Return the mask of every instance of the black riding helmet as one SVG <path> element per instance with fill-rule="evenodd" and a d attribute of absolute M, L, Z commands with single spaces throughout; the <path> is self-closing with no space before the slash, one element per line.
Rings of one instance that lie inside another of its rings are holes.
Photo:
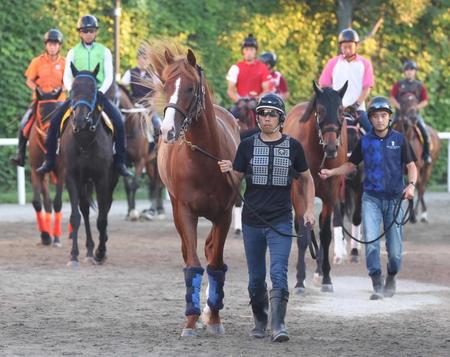
<path fill-rule="evenodd" d="M 416 62 L 411 60 L 407 60 L 407 62 L 406 60 L 403 66 L 403 71 L 405 71 L 409 69 L 412 69 L 417 70 L 417 67 Z"/>
<path fill-rule="evenodd" d="M 259 60 L 264 63 L 269 65 L 272 69 L 275 66 L 277 58 L 274 52 L 265 52 L 260 55 Z"/>
<path fill-rule="evenodd" d="M 257 113 L 263 109 L 272 109 L 277 110 L 280 114 L 280 121 L 284 121 L 285 117 L 285 105 L 282 99 L 277 95 L 273 93 L 268 93 L 270 94 L 266 94 L 260 98 L 257 104 L 256 109 L 256 113 Z"/>
<path fill-rule="evenodd" d="M 371 114 L 377 111 L 385 111 L 392 115 L 393 112 L 390 103 L 387 97 L 378 96 L 376 97 L 375 97 L 370 101 L 369 106 L 367 112 L 370 119 Z"/>
<path fill-rule="evenodd" d="M 97 29 L 99 28 L 98 23 L 98 21 L 96 17 L 92 15 L 85 15 L 81 17 L 80 17 L 77 24 L 77 29 L 78 31 L 82 29 L 93 28 Z"/>
<path fill-rule="evenodd" d="M 354 30 L 350 28 L 348 28 L 341 31 L 338 37 L 338 41 L 340 45 L 341 43 L 345 42 L 353 42 L 357 43 L 360 41 L 358 33 Z"/>
<path fill-rule="evenodd" d="M 44 38 L 44 43 L 51 42 L 57 42 L 60 44 L 64 43 L 63 42 L 63 34 L 57 29 L 51 29 L 45 33 Z"/>
<path fill-rule="evenodd" d="M 241 45 L 241 50 L 246 47 L 253 47 L 256 49 L 258 49 L 258 46 L 256 38 L 252 35 L 254 34 L 249 34 L 248 37 L 245 38 Z"/>

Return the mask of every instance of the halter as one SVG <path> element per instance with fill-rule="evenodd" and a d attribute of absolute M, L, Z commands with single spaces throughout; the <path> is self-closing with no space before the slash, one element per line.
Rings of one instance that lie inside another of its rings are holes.
<path fill-rule="evenodd" d="M 319 143 L 320 145 L 325 146 L 326 145 L 323 138 L 323 133 L 331 132 L 335 132 L 336 133 L 337 143 L 338 147 L 341 143 L 341 137 L 340 135 L 342 127 L 342 123 L 339 127 L 333 124 L 333 127 L 329 127 L 322 130 L 320 126 L 320 119 L 317 110 L 315 110 L 314 113 L 316 125 L 316 128 L 318 133 L 319 139 Z"/>
<path fill-rule="evenodd" d="M 196 64 L 196 69 L 199 76 L 200 80 L 196 85 L 193 98 L 188 107 L 188 110 L 186 111 L 175 103 L 170 102 L 165 106 L 164 110 L 164 114 L 169 107 L 174 109 L 183 115 L 184 119 L 181 125 L 180 136 L 183 136 L 190 126 L 194 118 L 198 122 L 198 117 L 201 111 L 205 109 L 205 97 L 204 76 L 202 68 Z"/>
<path fill-rule="evenodd" d="M 88 78 L 94 82 L 94 87 L 95 89 L 93 97 L 91 101 L 89 101 L 85 99 L 81 99 L 77 101 L 75 101 L 71 99 L 71 105 L 73 112 L 74 112 L 77 107 L 83 105 L 87 106 L 89 110 L 89 111 L 85 119 L 90 125 L 89 127 L 90 131 L 95 132 L 97 127 L 100 120 L 98 120 L 94 123 L 91 122 L 93 122 L 92 118 L 92 114 L 94 111 L 96 106 L 97 100 L 97 93 L 96 84 L 97 86 L 96 80 L 92 75 L 86 74 L 80 74 L 75 77 L 78 78 Z"/>

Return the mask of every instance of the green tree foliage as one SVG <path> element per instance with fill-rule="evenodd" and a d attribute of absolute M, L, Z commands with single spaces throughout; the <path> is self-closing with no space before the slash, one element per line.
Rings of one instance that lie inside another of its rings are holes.
<path fill-rule="evenodd" d="M 278 68 L 287 78 L 291 93 L 289 105 L 308 99 L 312 93 L 311 81 L 318 78 L 326 61 L 338 53 L 337 36 L 336 2 L 332 0 L 310 1 L 278 0 L 225 0 L 122 0 L 120 57 L 121 72 L 136 64 L 136 50 L 142 41 L 154 38 L 164 38 L 179 42 L 193 49 L 205 71 L 218 103 L 227 107 L 231 104 L 227 97 L 225 76 L 230 66 L 241 58 L 240 43 L 249 32 L 257 37 L 261 51 L 272 50 L 278 55 Z M 415 59 L 419 67 L 418 77 L 426 83 L 431 102 L 424 112 L 425 119 L 440 131 L 450 131 L 450 118 L 446 115 L 450 102 L 449 85 L 449 22 L 448 1 L 412 0 L 375 1 L 363 0 L 355 2 L 352 25 L 364 39 L 381 16 L 384 21 L 377 33 L 363 42 L 359 52 L 373 61 L 376 83 L 371 95 L 387 95 L 393 83 L 402 77 L 401 68 L 404 59 Z M 30 91 L 25 87 L 23 74 L 31 59 L 43 50 L 42 36 L 49 28 L 58 27 L 65 36 L 63 54 L 80 40 L 75 29 L 78 16 L 90 12 L 99 18 L 101 27 L 98 40 L 113 50 L 113 0 L 48 0 L 20 1 L 7 0 L 0 2 L 0 93 L 0 137 L 12 137 L 16 135 L 18 120 L 30 102 Z M 0 187 L 14 187 L 15 170 L 10 166 L 0 171 Z M 433 179 L 441 183 L 445 181 L 446 150 L 443 148 Z M 1 148 L 0 160 L 5 163 L 8 150 Z"/>

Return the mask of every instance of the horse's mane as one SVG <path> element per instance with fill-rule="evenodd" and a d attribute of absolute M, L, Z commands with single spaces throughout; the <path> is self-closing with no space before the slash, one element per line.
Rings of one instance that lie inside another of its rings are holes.
<path fill-rule="evenodd" d="M 180 74 L 184 74 L 197 83 L 200 79 L 197 71 L 188 61 L 186 56 L 187 50 L 178 44 L 160 40 L 149 42 L 141 46 L 141 52 L 146 56 L 148 63 L 148 69 L 154 79 L 150 80 L 144 80 L 142 85 L 148 87 L 154 91 L 152 98 L 148 98 L 147 102 L 156 109 L 159 113 L 163 113 L 166 102 L 164 91 L 164 82 L 170 80 Z M 211 92 L 205 78 L 204 79 L 205 95 L 212 97 Z M 169 64 L 167 57 L 172 58 Z"/>
<path fill-rule="evenodd" d="M 317 99 L 315 94 L 314 94 L 309 101 L 304 113 L 300 120 L 300 122 L 307 122 L 313 113 L 314 109 L 315 111 L 316 99 Z"/>
<path fill-rule="evenodd" d="M 129 91 L 127 87 L 120 83 L 117 83 L 118 86 L 121 91 L 127 96 L 131 103 L 131 93 Z"/>

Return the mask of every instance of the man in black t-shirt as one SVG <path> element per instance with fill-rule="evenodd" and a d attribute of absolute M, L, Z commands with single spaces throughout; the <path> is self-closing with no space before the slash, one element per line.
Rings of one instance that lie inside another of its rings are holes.
<path fill-rule="evenodd" d="M 237 171 L 242 179 L 245 175 L 246 183 L 245 199 L 243 211 L 243 238 L 248 268 L 249 280 L 248 288 L 256 327 L 250 332 L 251 336 L 259 338 L 265 337 L 268 318 L 268 309 L 269 301 L 265 279 L 266 275 L 266 251 L 268 246 L 270 258 L 270 275 L 272 283 L 270 294 L 270 305 L 272 340 L 278 342 L 288 341 L 289 337 L 284 324 L 284 319 L 289 296 L 287 274 L 292 238 L 292 205 L 290 192 L 292 179 L 297 179 L 301 176 L 306 185 L 307 199 L 304 217 L 305 225 L 314 226 L 314 185 L 301 144 L 294 139 L 281 133 L 285 117 L 284 103 L 280 97 L 275 94 L 266 94 L 260 99 L 256 108 L 257 123 L 262 131 L 240 142 L 233 165 L 229 160 L 219 161 L 221 172 Z"/>

